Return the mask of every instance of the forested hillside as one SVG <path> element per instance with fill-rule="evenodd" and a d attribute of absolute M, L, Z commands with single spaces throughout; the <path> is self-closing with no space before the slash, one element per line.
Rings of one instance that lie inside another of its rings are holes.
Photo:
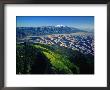
<path fill-rule="evenodd" d="M 24 43 L 25 44 L 17 44 L 16 47 L 16 73 L 19 74 L 93 74 L 94 72 L 94 56 L 92 55 L 86 54 L 88 55 L 82 54 L 82 53 L 75 50 L 74 50 L 67 48 L 53 45 L 39 44 L 41 43 L 32 44 L 32 45 Z"/>

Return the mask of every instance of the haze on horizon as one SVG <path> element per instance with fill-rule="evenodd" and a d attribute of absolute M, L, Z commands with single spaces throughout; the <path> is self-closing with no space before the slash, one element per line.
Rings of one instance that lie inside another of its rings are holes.
<path fill-rule="evenodd" d="M 94 16 L 16 16 L 16 26 L 19 27 L 32 27 L 47 26 L 55 26 L 62 25 L 66 26 L 73 27 L 81 29 L 88 31 L 94 30 Z"/>

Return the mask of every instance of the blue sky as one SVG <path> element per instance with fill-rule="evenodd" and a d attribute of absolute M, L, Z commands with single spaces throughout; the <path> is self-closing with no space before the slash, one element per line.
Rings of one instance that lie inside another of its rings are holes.
<path fill-rule="evenodd" d="M 16 23 L 17 27 L 30 27 L 45 26 L 50 26 L 63 25 L 67 26 L 76 27 L 81 29 L 85 29 L 92 30 L 94 27 L 94 16 L 16 16 Z"/>

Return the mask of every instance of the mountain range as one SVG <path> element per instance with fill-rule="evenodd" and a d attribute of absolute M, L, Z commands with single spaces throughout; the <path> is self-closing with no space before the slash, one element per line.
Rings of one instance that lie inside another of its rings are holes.
<path fill-rule="evenodd" d="M 16 30 L 16 37 L 21 38 L 28 36 L 34 36 L 32 35 L 36 36 L 34 35 L 38 36 L 45 35 L 58 34 L 67 34 L 79 32 L 86 32 L 88 31 L 81 30 L 77 28 L 65 26 L 63 25 L 58 25 L 56 26 L 48 26 L 34 27 L 17 27 Z"/>

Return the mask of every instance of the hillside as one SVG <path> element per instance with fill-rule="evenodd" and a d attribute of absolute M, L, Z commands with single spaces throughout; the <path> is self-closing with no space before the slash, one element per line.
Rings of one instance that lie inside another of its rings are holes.
<path fill-rule="evenodd" d="M 17 68 L 16 73 L 19 74 L 93 74 L 94 72 L 94 57 L 91 55 L 85 55 L 75 50 L 70 49 L 58 46 L 42 44 L 39 43 L 31 45 L 28 45 L 24 43 L 25 44 L 17 44 L 16 50 L 16 60 L 17 58 L 16 66 Z"/>

